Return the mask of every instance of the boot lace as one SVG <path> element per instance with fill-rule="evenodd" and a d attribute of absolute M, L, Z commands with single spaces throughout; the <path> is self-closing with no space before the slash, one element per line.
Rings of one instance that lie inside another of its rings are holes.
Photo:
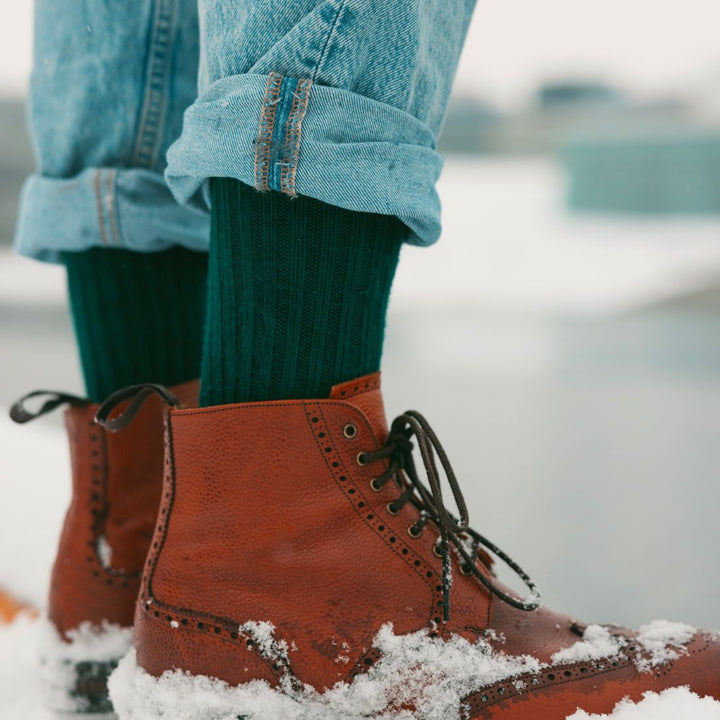
<path fill-rule="evenodd" d="M 84 406 L 89 404 L 89 400 L 71 394 L 60 392 L 44 390 L 37 390 L 26 394 L 14 403 L 9 412 L 10 418 L 15 422 L 21 424 L 26 423 L 48 413 L 65 404 L 77 407 Z M 28 401 L 33 401 L 38 402 L 42 397 L 44 400 L 40 404 L 37 409 L 33 410 L 28 405 Z"/>
<path fill-rule="evenodd" d="M 540 593 L 535 583 L 523 569 L 503 551 L 481 534 L 469 527 L 469 514 L 461 488 L 445 451 L 427 420 L 418 411 L 410 410 L 397 417 L 393 422 L 386 442 L 379 450 L 361 452 L 357 460 L 363 465 L 386 459 L 390 461 L 384 473 L 372 481 L 374 491 L 379 491 L 393 479 L 401 494 L 387 506 L 390 514 L 396 514 L 409 502 L 417 508 L 420 518 L 407 529 L 411 537 L 419 537 L 425 526 L 431 523 L 439 529 L 440 539 L 435 551 L 442 561 L 443 612 L 445 621 L 450 619 L 450 592 L 452 584 L 452 568 L 450 546 L 454 547 L 462 561 L 460 565 L 462 573 L 473 576 L 492 594 L 512 606 L 525 611 L 535 610 L 540 605 Z M 476 567 L 481 546 L 489 550 L 517 574 L 531 593 L 533 600 L 520 600 L 506 592 Z M 459 514 L 458 519 L 446 509 L 438 461 L 442 467 Z M 420 479 L 413 457 L 413 443 L 410 438 L 415 438 L 424 465 L 428 486 Z"/>

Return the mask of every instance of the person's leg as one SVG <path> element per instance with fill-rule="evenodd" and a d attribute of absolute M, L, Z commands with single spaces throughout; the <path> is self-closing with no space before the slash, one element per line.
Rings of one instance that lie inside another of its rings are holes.
<path fill-rule="evenodd" d="M 84 251 L 63 253 L 62 260 L 66 268 L 71 309 L 87 395 L 94 402 L 100 402 L 117 389 L 144 382 L 158 382 L 169 385 L 184 383 L 199 376 L 206 292 L 207 254 L 179 247 L 145 254 L 123 249 L 93 248 Z"/>
<path fill-rule="evenodd" d="M 203 35 L 201 98 L 188 112 L 182 136 L 170 152 L 169 183 L 180 200 L 198 203 L 211 199 L 212 213 L 208 308 L 202 375 L 202 403 L 326 396 L 332 385 L 379 369 L 386 308 L 401 242 L 430 244 L 439 234 L 439 209 L 434 187 L 441 163 L 434 147 L 474 0 L 437 3 L 318 0 L 239 0 L 205 0 L 200 3 Z"/>
<path fill-rule="evenodd" d="M 177 205 L 163 180 L 167 147 L 180 135 L 183 110 L 195 99 L 199 41 L 195 0 L 136 0 L 130 3 L 56 3 L 49 0 L 36 0 L 35 55 L 30 97 L 31 125 L 39 172 L 28 180 L 23 192 L 16 238 L 17 250 L 28 257 L 66 264 L 72 310 L 88 395 L 95 402 L 125 384 L 152 380 L 172 384 L 199 376 L 207 256 L 194 250 L 206 250 L 209 231 L 207 217 Z"/>
<path fill-rule="evenodd" d="M 144 0 L 101 2 L 36 0 L 35 61 L 31 89 L 31 122 L 39 170 L 24 187 L 16 239 L 17 250 L 28 257 L 65 264 L 74 322 L 89 400 L 60 393 L 31 413 L 21 400 L 12 410 L 12 418 L 23 423 L 65 401 L 72 403 L 65 416 L 72 461 L 72 493 L 51 578 L 42 652 L 42 675 L 50 708 L 64 712 L 104 712 L 112 710 L 104 683 L 131 641 L 133 617 L 141 573 L 157 516 L 163 476 L 163 408 L 159 402 L 145 407 L 133 429 L 123 434 L 106 432 L 94 422 L 99 400 L 128 383 L 146 382 L 179 383 L 199 375 L 205 295 L 209 219 L 176 203 L 163 179 L 167 146 L 180 134 L 183 110 L 195 97 L 199 40 L 196 0 Z M 184 383 L 173 390 L 185 402 L 197 404 L 197 383 Z M 40 494 L 43 481 L 57 483 L 57 477 L 37 477 Z"/>
<path fill-rule="evenodd" d="M 402 241 L 408 229 L 394 216 L 349 211 L 308 197 L 289 198 L 273 191 L 262 193 L 233 179 L 216 179 L 212 187 L 213 206 L 207 317 L 202 373 L 201 405 L 261 400 L 326 397 L 334 384 L 379 370 L 388 299 Z"/>
<path fill-rule="evenodd" d="M 620 699 L 677 684 L 720 697 L 720 640 L 683 626 L 636 635 L 617 628 L 585 628 L 570 618 L 539 608 L 536 587 L 518 565 L 468 525 L 468 513 L 456 477 L 434 431 L 418 412 L 408 411 L 386 426 L 378 372 L 350 379 L 346 375 L 377 367 L 385 304 L 403 231 L 394 218 L 408 228 L 408 240 L 425 245 L 436 239 L 439 226 L 434 182 L 440 165 L 434 145 L 472 4 L 470 0 L 202 0 L 205 92 L 188 113 L 181 138 L 171 151 L 167 176 L 179 200 L 212 202 L 208 322 L 202 378 L 207 407 L 182 409 L 163 388 L 154 388 L 167 402 L 167 471 L 160 514 L 142 583 L 134 630 L 135 653 L 128 656 L 111 689 L 120 718 L 205 720 L 209 714 L 251 720 L 280 717 L 562 718 L 584 704 L 590 712 L 609 713 Z M 485 547 L 507 562 L 523 579 L 534 597 L 523 600 L 499 582 Z M 151 388 L 136 389 L 131 412 L 117 408 L 125 394 L 106 403 L 99 422 L 118 410 L 109 427 L 125 426 Z M 456 519 L 445 506 L 439 470 L 446 472 L 460 517 Z M 659 669 L 651 657 L 657 653 L 672 660 Z M 413 459 L 413 442 L 421 448 L 422 468 Z"/>

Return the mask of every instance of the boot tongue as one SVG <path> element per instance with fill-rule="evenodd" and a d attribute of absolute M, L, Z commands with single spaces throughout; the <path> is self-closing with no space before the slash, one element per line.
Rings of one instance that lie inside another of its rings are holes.
<path fill-rule="evenodd" d="M 335 385 L 331 388 L 330 399 L 344 401 L 355 406 L 365 415 L 373 429 L 376 438 L 380 444 L 384 442 L 388 433 L 384 405 L 381 390 L 381 373 L 377 372 Z"/>

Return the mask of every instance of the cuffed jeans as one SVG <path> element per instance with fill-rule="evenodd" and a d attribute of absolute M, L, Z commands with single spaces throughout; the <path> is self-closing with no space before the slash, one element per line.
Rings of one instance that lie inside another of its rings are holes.
<path fill-rule="evenodd" d="M 56 262 L 62 252 L 101 246 L 153 252 L 177 245 L 205 251 L 209 238 L 209 177 L 231 177 L 265 191 L 306 195 L 350 210 L 397 215 L 410 229 L 410 243 L 431 245 L 440 234 L 440 206 L 435 187 L 442 163 L 435 146 L 475 0 L 63 0 L 36 0 L 34 68 L 31 81 L 30 118 L 39 171 L 24 186 L 15 244 L 21 255 Z"/>

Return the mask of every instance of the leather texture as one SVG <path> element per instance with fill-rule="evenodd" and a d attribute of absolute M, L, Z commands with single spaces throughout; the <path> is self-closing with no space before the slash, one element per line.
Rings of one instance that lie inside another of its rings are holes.
<path fill-rule="evenodd" d="M 444 638 L 457 633 L 473 641 L 492 629 L 498 651 L 516 655 L 531 654 L 543 662 L 580 639 L 583 628 L 568 617 L 543 609 L 526 613 L 493 597 L 475 578 L 463 574 L 454 555 L 450 620 L 442 621 L 441 561 L 434 552 L 439 533 L 430 523 L 416 539 L 407 532 L 419 515 L 410 502 L 395 516 L 386 507 L 400 492 L 392 481 L 375 493 L 370 481 L 387 468 L 385 459 L 361 465 L 357 455 L 379 449 L 388 435 L 378 374 L 335 386 L 329 399 L 240 404 L 194 409 L 170 409 L 166 416 L 167 465 L 162 503 L 136 612 L 135 643 L 139 665 L 155 677 L 172 668 L 214 677 L 235 685 L 259 678 L 277 686 L 283 677 L 322 690 L 367 670 L 379 657 L 371 642 L 382 625 L 392 621 L 395 634 L 424 630 Z M 702 693 L 720 696 L 719 643 L 709 635 L 697 634 L 692 652 L 656 673 L 639 673 L 630 654 L 617 666 L 597 667 L 592 663 L 548 673 L 519 687 L 506 682 L 468 696 L 466 718 L 563 718 L 578 706 L 605 713 L 626 694 L 638 698 L 643 691 L 685 683 Z M 289 656 L 262 654 L 247 623 L 269 621 L 275 626 L 275 638 L 293 648 Z M 488 577 L 493 573 L 481 555 L 477 568 Z M 632 639 L 631 632 L 613 629 L 615 633 Z"/>
<path fill-rule="evenodd" d="M 99 406 L 94 404 L 72 407 L 65 411 L 65 422 L 69 439 L 72 470 L 72 498 L 66 514 L 51 578 L 48 609 L 49 617 L 62 636 L 85 621 L 97 626 L 105 621 L 125 627 L 131 627 L 143 567 L 152 536 L 162 490 L 164 459 L 163 424 L 163 405 L 158 398 L 152 398 L 143 407 L 130 428 L 120 433 L 110 433 L 93 421 Z M 197 405 L 199 383 L 195 380 L 172 389 L 184 404 Z"/>

